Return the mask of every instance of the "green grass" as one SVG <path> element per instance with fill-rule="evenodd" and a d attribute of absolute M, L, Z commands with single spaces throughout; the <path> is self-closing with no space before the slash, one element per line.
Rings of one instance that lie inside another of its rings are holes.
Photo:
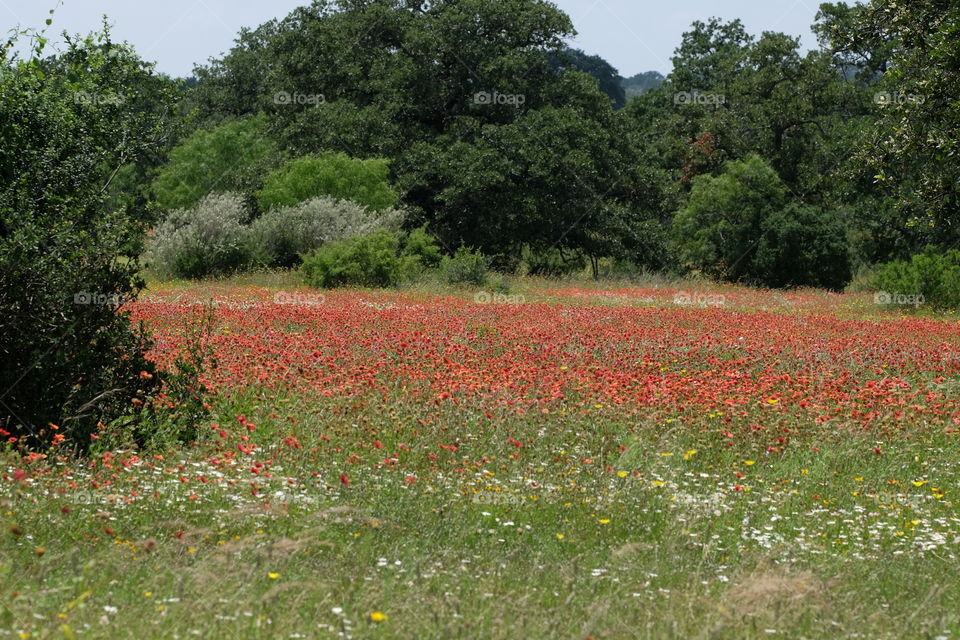
<path fill-rule="evenodd" d="M 257 425 L 251 439 L 269 447 L 288 434 L 300 438 L 301 448 L 285 447 L 227 464 L 214 434 L 192 449 L 169 452 L 123 469 L 124 454 L 40 465 L 27 481 L 3 484 L 5 527 L 0 549 L 7 592 L 0 607 L 0 628 L 31 637 L 234 637 L 541 638 L 949 637 L 960 629 L 959 588 L 953 579 L 960 526 L 953 500 L 960 449 L 951 436 L 887 441 L 882 456 L 872 452 L 876 437 L 840 438 L 823 433 L 787 454 L 768 455 L 749 443 L 728 448 L 714 438 L 677 430 L 659 437 L 654 429 L 618 423 L 611 414 L 519 417 L 508 428 L 517 440 L 536 439 L 536 446 L 518 448 L 470 411 L 447 412 L 413 439 L 411 428 L 417 412 L 397 398 L 393 415 L 249 390 L 236 398 L 221 398 L 214 410 L 222 423 L 241 412 Z M 402 471 L 381 462 L 409 438 Z M 252 463 L 269 461 L 270 479 L 251 472 Z M 455 452 L 436 447 L 455 438 L 461 443 Z M 80 487 L 57 495 L 67 477 Z M 378 623 L 369 618 L 374 611 L 388 616 Z M 349 476 L 349 487 L 338 480 L 340 469 Z M 303 418 L 293 429 L 286 415 Z M 378 438 L 383 447 L 359 447 Z"/>

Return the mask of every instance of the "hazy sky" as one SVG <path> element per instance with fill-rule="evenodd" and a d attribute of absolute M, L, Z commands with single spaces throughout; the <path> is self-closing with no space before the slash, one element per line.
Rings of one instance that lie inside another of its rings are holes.
<path fill-rule="evenodd" d="M 670 58 L 682 34 L 694 20 L 716 16 L 726 19 L 741 18 L 751 33 L 773 30 L 803 37 L 803 46 L 812 47 L 815 43 L 809 29 L 821 0 L 671 0 L 651 2 L 640 0 L 553 0 L 571 16 L 579 34 L 572 44 L 590 53 L 601 55 L 626 76 L 649 70 L 669 72 Z M 195 63 L 202 62 L 227 50 L 241 27 L 254 27 L 272 18 L 284 16 L 298 5 L 309 4 L 306 0 L 62 0 L 49 35 L 57 35 L 65 29 L 72 33 L 86 33 L 97 28 L 102 15 L 108 15 L 117 39 L 131 41 L 145 59 L 157 61 L 159 70 L 175 76 L 189 75 Z M 0 0 L 0 35 L 19 25 L 33 27 L 42 26 L 48 10 L 56 5 L 56 0 Z"/>

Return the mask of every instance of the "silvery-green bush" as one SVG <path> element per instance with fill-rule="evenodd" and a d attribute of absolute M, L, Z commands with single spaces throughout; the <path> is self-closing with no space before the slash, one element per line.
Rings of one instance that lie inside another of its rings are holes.
<path fill-rule="evenodd" d="M 368 235 L 378 230 L 397 231 L 404 215 L 399 209 L 391 209 L 381 212 L 373 212 L 355 202 L 321 196 L 293 206 L 272 209 L 253 222 L 250 231 L 250 239 L 257 263 L 269 267 L 291 268 L 299 264 L 301 256 L 326 244 L 362 235 Z"/>
<path fill-rule="evenodd" d="M 242 196 L 236 193 L 208 194 L 195 208 L 174 210 L 156 230 L 148 243 L 145 260 L 149 268 L 157 275 L 164 278 L 184 278 L 195 279 L 208 276 L 228 274 L 242 269 L 250 265 L 252 248 L 249 236 L 250 228 L 244 225 L 247 215 Z"/>

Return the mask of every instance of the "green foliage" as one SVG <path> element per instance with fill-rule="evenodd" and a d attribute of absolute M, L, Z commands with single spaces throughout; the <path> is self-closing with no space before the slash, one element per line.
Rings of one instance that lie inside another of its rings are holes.
<path fill-rule="evenodd" d="M 347 286 L 378 287 L 389 287 L 399 283 L 403 275 L 403 265 L 399 256 L 400 242 L 396 235 L 385 231 L 380 231 L 369 235 L 356 237 L 331 243 L 305 256 L 301 270 L 306 283 L 318 288 L 331 288 Z"/>
<path fill-rule="evenodd" d="M 598 255 L 645 251 L 649 236 L 639 231 L 651 220 L 657 220 L 664 202 L 664 177 L 646 164 L 618 112 L 613 111 L 606 97 L 592 88 L 592 80 L 577 72 L 560 75 L 564 95 L 574 103 L 562 108 L 547 107 L 522 113 L 511 123 L 478 127 L 470 140 L 449 136 L 430 143 L 415 144 L 397 164 L 398 184 L 410 203 L 421 211 L 445 246 L 471 246 L 494 258 L 501 269 L 518 264 L 523 246 L 552 247 Z"/>
<path fill-rule="evenodd" d="M 810 286 L 838 290 L 842 290 L 852 278 L 852 272 L 846 225 L 835 213 L 815 207 L 791 203 L 782 210 L 774 212 L 765 218 L 761 224 L 761 239 L 752 264 L 753 276 L 768 286 L 779 287 Z"/>
<path fill-rule="evenodd" d="M 255 261 L 263 266 L 279 268 L 291 268 L 300 263 L 300 256 L 320 247 L 326 243 L 341 240 L 358 235 L 365 235 L 379 229 L 398 230 L 403 218 L 403 212 L 396 209 L 375 213 L 354 202 L 324 196 L 315 198 L 291 207 L 280 207 L 269 210 L 251 224 L 249 240 L 255 254 Z"/>
<path fill-rule="evenodd" d="M 615 68 L 600 56 L 586 54 L 583 50 L 569 48 L 550 56 L 551 65 L 558 71 L 564 71 L 573 70 L 587 73 L 598 81 L 600 90 L 608 96 L 617 110 L 626 105 L 626 96 L 624 86 L 624 80 Z"/>
<path fill-rule="evenodd" d="M 350 200 L 375 211 L 382 211 L 396 205 L 398 198 L 388 183 L 389 161 L 381 159 L 360 160 L 352 158 L 342 153 L 330 153 L 321 155 L 297 158 L 264 177 L 263 188 L 256 193 L 261 210 L 267 211 L 276 207 L 291 207 L 316 197 L 327 196 L 342 200 Z"/>
<path fill-rule="evenodd" d="M 452 257 L 445 256 L 440 265 L 440 274 L 444 281 L 450 284 L 468 284 L 481 286 L 486 283 L 490 266 L 490 259 L 478 251 L 465 247 L 460 247 Z"/>
<path fill-rule="evenodd" d="M 523 270 L 530 275 L 552 277 L 560 277 L 583 271 L 587 265 L 585 258 L 582 253 L 575 253 L 571 255 L 566 254 L 560 249 L 555 247 L 543 250 L 535 250 L 529 247 L 525 247 L 522 256 L 522 262 Z"/>
<path fill-rule="evenodd" d="M 156 230 L 150 239 L 145 257 L 148 267 L 161 277 L 168 278 L 173 277 L 194 279 L 216 275 L 225 275 L 242 269 L 251 263 L 251 247 L 248 237 L 248 228 L 243 224 L 247 217 L 242 196 L 234 193 L 208 195 L 195 207 L 189 210 L 179 209 L 171 212 L 167 218 Z"/>
<path fill-rule="evenodd" d="M 628 119 L 620 119 L 596 78 L 619 103 L 622 95 L 617 72 L 597 57 L 570 51 L 562 74 L 554 71 L 566 37 L 574 33 L 569 17 L 545 0 L 435 2 L 414 4 L 334 0 L 299 8 L 284 19 L 243 34 L 233 51 L 201 72 L 206 88 L 200 87 L 215 113 L 228 113 L 237 106 L 270 109 L 284 147 L 298 154 L 345 148 L 355 157 L 388 157 L 399 194 L 446 246 L 475 246 L 504 267 L 516 267 L 524 244 L 545 247 L 557 245 L 595 255 L 629 252 L 638 260 L 663 255 L 662 247 L 650 246 L 652 224 L 663 226 L 666 175 L 645 161 L 644 145 L 630 135 Z M 309 171 L 282 188 L 283 195 L 263 193 L 262 208 L 292 203 L 321 192 L 368 203 L 357 194 L 313 186 Z M 250 95 L 323 93 L 322 107 L 296 103 L 251 105 Z"/>
<path fill-rule="evenodd" d="M 865 48 L 871 52 L 867 68 L 884 73 L 873 90 L 877 104 L 878 123 L 860 143 L 861 151 L 854 160 L 872 168 L 878 182 L 896 199 L 901 213 L 901 225 L 910 230 L 923 230 L 928 243 L 953 247 L 960 241 L 960 228 L 955 220 L 960 204 L 960 110 L 956 104 L 960 91 L 960 48 L 956 45 L 960 32 L 960 4 L 943 0 L 927 2 L 900 2 L 893 0 L 874 0 L 835 21 L 837 29 L 834 39 L 845 55 L 859 55 Z"/>
<path fill-rule="evenodd" d="M 875 277 L 874 286 L 891 297 L 889 303 L 897 304 L 897 296 L 913 296 L 912 300 L 919 301 L 915 296 L 922 296 L 922 303 L 936 309 L 960 309 L 960 250 L 940 251 L 932 246 L 928 246 L 923 253 L 913 256 L 910 261 L 895 261 L 880 268 Z"/>
<path fill-rule="evenodd" d="M 695 179 L 687 206 L 676 214 L 673 229 L 674 241 L 678 251 L 680 262 L 687 268 L 732 281 L 747 279 L 755 275 L 751 269 L 754 253 L 761 238 L 763 221 L 786 205 L 787 192 L 777 173 L 759 156 L 753 155 L 743 162 L 729 162 L 719 176 L 701 176 Z"/>
<path fill-rule="evenodd" d="M 841 290 L 851 278 L 851 268 L 846 225 L 834 214 L 816 207 L 787 203 L 787 191 L 776 172 L 758 156 L 752 155 L 742 162 L 728 162 L 719 176 L 699 176 L 694 181 L 688 205 L 677 214 L 674 221 L 674 240 L 681 262 L 686 268 L 730 281 L 746 281 L 773 287 L 816 286 Z"/>
<path fill-rule="evenodd" d="M 49 423 L 57 424 L 71 447 L 86 449 L 100 422 L 109 423 L 146 400 L 157 382 L 154 365 L 143 356 L 149 345 L 144 331 L 134 326 L 120 304 L 136 296 L 142 285 L 137 258 L 144 230 L 125 209 L 107 206 L 109 184 L 118 170 L 164 140 L 164 121 L 171 115 L 173 96 L 164 89 L 140 91 L 152 85 L 152 67 L 140 60 L 128 46 L 115 44 L 106 32 L 82 40 L 70 39 L 63 54 L 41 62 L 42 42 L 28 60 L 12 60 L 6 46 L 0 59 L 0 337 L 0 429 L 35 447 L 49 443 Z"/>
<path fill-rule="evenodd" d="M 265 114 L 230 121 L 212 128 L 197 130 L 171 151 L 169 161 L 160 171 L 153 185 L 157 203 L 164 210 L 194 208 L 207 194 L 233 191 L 250 194 L 257 187 L 262 176 L 270 167 L 278 152 L 268 132 L 268 119 Z"/>
<path fill-rule="evenodd" d="M 407 236 L 381 229 L 376 232 L 330 243 L 304 256 L 300 274 L 309 285 L 319 288 L 330 288 L 348 286 L 375 287 L 390 287 L 415 278 L 437 263 L 440 253 L 435 241 L 422 229 L 416 230 Z"/>
<path fill-rule="evenodd" d="M 415 259 L 417 263 L 425 269 L 433 269 L 439 267 L 443 256 L 440 248 L 435 238 L 427 232 L 426 227 L 421 227 L 410 232 L 405 240 L 404 255 Z"/>

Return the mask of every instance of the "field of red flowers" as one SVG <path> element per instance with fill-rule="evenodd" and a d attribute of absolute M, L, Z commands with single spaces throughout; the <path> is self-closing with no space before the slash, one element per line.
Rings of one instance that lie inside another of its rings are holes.
<path fill-rule="evenodd" d="M 765 300 L 757 293 L 726 294 L 723 306 L 676 306 L 673 291 L 549 291 L 542 302 L 479 304 L 469 297 L 374 293 L 291 294 L 288 301 L 268 289 L 250 289 L 210 294 L 218 325 L 211 341 L 218 365 L 206 381 L 218 392 L 255 385 L 301 394 L 342 397 L 392 393 L 398 389 L 417 403 L 464 405 L 517 414 L 609 407 L 624 419 L 637 415 L 678 420 L 719 411 L 725 415 L 715 428 L 734 433 L 787 430 L 773 439 L 785 446 L 792 431 L 823 423 L 841 429 L 960 429 L 960 406 L 955 387 L 960 368 L 960 324 L 934 319 L 887 315 L 868 319 L 838 316 L 843 297 L 825 298 L 778 295 Z M 183 350 L 184 319 L 197 312 L 197 298 L 172 300 L 160 292 L 133 307 L 134 318 L 144 321 L 156 335 L 156 360 L 167 365 Z"/>
<path fill-rule="evenodd" d="M 196 441 L 178 446 L 162 439 L 143 449 L 105 429 L 88 459 L 4 452 L 0 502 L 9 531 L 0 541 L 0 570 L 6 571 L 7 592 L 0 602 L 0 637 L 583 638 L 955 637 L 960 631 L 960 585 L 948 580 L 960 559 L 960 322 L 872 305 L 870 296 L 725 288 L 683 291 L 663 288 L 596 289 L 521 282 L 519 291 L 317 291 L 228 283 L 155 286 L 128 311 L 154 335 L 153 359 L 170 367 L 200 335 L 209 357 L 202 379 L 212 392 Z M 918 606 L 939 613 L 916 618 Z"/>

